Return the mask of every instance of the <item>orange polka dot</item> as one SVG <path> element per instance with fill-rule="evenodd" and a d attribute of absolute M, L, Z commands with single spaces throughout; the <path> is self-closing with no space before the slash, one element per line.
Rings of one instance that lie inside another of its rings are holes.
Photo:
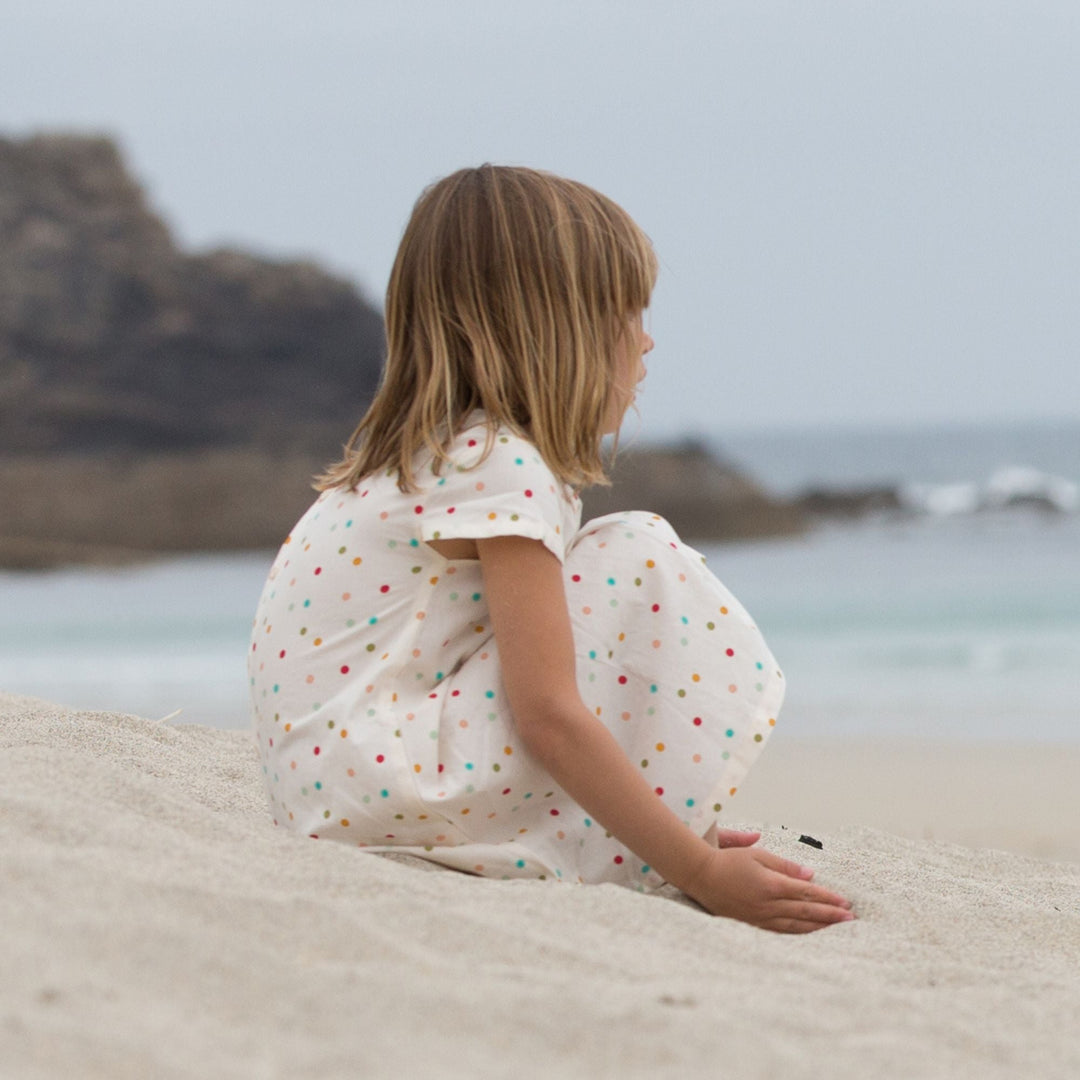
<path fill-rule="evenodd" d="M 621 719 L 628 722 L 631 718 L 631 713 L 626 711 L 621 713 Z"/>
<path fill-rule="evenodd" d="M 475 485 L 475 490 L 479 491 L 483 491 L 486 485 L 481 481 L 477 481 Z"/>
<path fill-rule="evenodd" d="M 652 647 L 655 649 L 659 649 L 661 646 L 661 642 L 658 638 L 652 641 Z"/>
<path fill-rule="evenodd" d="M 345 592 L 341 596 L 342 601 L 347 601 L 351 599 L 351 593 Z"/>
<path fill-rule="evenodd" d="M 469 724 L 467 720 L 463 719 L 459 721 L 459 727 L 463 729 L 468 728 Z"/>
<path fill-rule="evenodd" d="M 355 566 L 360 566 L 363 560 L 359 557 L 354 557 L 351 563 Z"/>
<path fill-rule="evenodd" d="M 696 763 L 700 763 L 703 757 L 698 753 L 694 753 L 692 760 Z"/>
<path fill-rule="evenodd" d="M 736 794 L 737 788 L 733 787 L 729 789 L 729 795 L 733 796 Z"/>
<path fill-rule="evenodd" d="M 478 625 L 473 628 L 476 633 L 483 633 L 485 629 L 483 625 Z"/>
<path fill-rule="evenodd" d="M 414 772 L 419 774 L 422 770 L 422 766 L 418 763 L 414 765 Z"/>
<path fill-rule="evenodd" d="M 475 864 L 473 870 L 477 873 L 482 873 L 484 870 L 484 864 Z"/>
<path fill-rule="evenodd" d="M 736 693 L 738 689 L 736 684 L 729 684 L 728 689 L 729 693 Z"/>
<path fill-rule="evenodd" d="M 341 826 L 345 827 L 349 827 L 350 823 L 348 818 L 342 818 L 340 821 Z"/>
<path fill-rule="evenodd" d="M 320 637 L 314 638 L 313 644 L 315 647 L 319 646 L 323 643 L 323 639 Z"/>
<path fill-rule="evenodd" d="M 655 743 L 655 749 L 660 752 L 662 752 L 666 749 L 666 745 L 662 742 Z"/>
<path fill-rule="evenodd" d="M 433 585 L 437 584 L 439 580 L 438 576 L 434 576 L 429 579 L 429 584 Z"/>
<path fill-rule="evenodd" d="M 351 768 L 347 768 L 347 774 L 350 778 L 355 777 L 356 773 L 355 774 L 355 769 Z"/>
<path fill-rule="evenodd" d="M 416 619 L 421 621 L 426 618 L 426 612 L 422 611 L 418 611 L 415 616 Z"/>
<path fill-rule="evenodd" d="M 693 673 L 692 676 L 692 681 L 695 682 L 699 682 L 700 680 L 700 675 L 697 673 Z"/>
<path fill-rule="evenodd" d="M 297 762 L 295 760 L 290 762 L 290 769 L 292 770 L 296 770 L 297 766 Z"/>
<path fill-rule="evenodd" d="M 348 737 L 348 733 L 347 729 L 342 729 L 340 732 L 340 736 L 343 740 Z"/>
<path fill-rule="evenodd" d="M 620 641 L 621 642 L 625 640 L 625 634 L 624 632 L 620 632 L 618 636 L 618 641 Z"/>
<path fill-rule="evenodd" d="M 646 567 L 652 569 L 650 568 L 655 568 L 655 562 L 650 559 L 646 561 Z"/>
<path fill-rule="evenodd" d="M 291 731 L 291 726 L 292 728 L 291 722 L 285 724 L 284 729 L 287 732 Z"/>
<path fill-rule="evenodd" d="M 495 512 L 490 512 L 487 516 L 489 520 L 495 520 L 497 516 Z"/>
<path fill-rule="evenodd" d="M 721 606 L 720 609 L 721 614 L 727 615 L 730 612 L 726 606 Z"/>
<path fill-rule="evenodd" d="M 308 674 L 305 678 L 305 682 L 310 685 L 315 681 L 314 675 Z"/>
<path fill-rule="evenodd" d="M 508 756 L 513 754 L 513 749 L 509 746 L 504 746 L 504 754 Z"/>
<path fill-rule="evenodd" d="M 461 815 L 465 815 L 469 814 L 470 810 L 471 809 L 467 807 L 465 808 L 464 808 L 460 811 Z"/>
<path fill-rule="evenodd" d="M 582 613 L 586 615 L 590 615 L 592 610 L 590 606 L 586 606 L 582 608 Z"/>
<path fill-rule="evenodd" d="M 419 658 L 421 654 L 421 649 L 412 649 L 412 656 L 415 658 Z"/>

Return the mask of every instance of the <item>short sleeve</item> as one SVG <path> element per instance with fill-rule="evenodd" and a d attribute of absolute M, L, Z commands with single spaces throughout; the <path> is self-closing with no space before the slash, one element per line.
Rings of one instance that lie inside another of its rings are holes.
<path fill-rule="evenodd" d="M 497 431 L 489 454 L 483 458 L 486 435 L 484 427 L 473 427 L 464 432 L 450 449 L 451 462 L 443 465 L 440 476 L 429 476 L 415 508 L 420 539 L 481 538 L 512 535 L 540 540 L 562 562 L 580 515 L 580 503 L 549 469 L 534 446 L 520 437 Z"/>

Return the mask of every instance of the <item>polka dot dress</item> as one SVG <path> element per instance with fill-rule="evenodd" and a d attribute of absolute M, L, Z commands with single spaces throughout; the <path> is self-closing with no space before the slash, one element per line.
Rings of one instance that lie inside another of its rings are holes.
<path fill-rule="evenodd" d="M 391 474 L 368 478 L 354 491 L 325 491 L 299 522 L 275 559 L 256 614 L 248 662 L 255 728 L 274 821 L 311 837 L 330 838 L 374 850 L 401 850 L 484 876 L 615 882 L 644 890 L 661 885 L 659 877 L 587 815 L 528 754 L 517 737 L 500 677 L 499 658 L 476 560 L 445 560 L 426 541 L 517 534 L 542 541 L 562 562 L 577 655 L 577 680 L 585 706 L 607 727 L 662 800 L 695 831 L 703 835 L 720 815 L 775 725 L 785 685 L 775 661 L 745 610 L 662 519 L 647 513 L 612 514 L 580 526 L 580 501 L 554 478 L 531 443 L 496 431 L 486 458 L 487 430 L 481 423 L 460 435 L 440 476 L 424 469 L 419 495 L 402 495 Z"/>

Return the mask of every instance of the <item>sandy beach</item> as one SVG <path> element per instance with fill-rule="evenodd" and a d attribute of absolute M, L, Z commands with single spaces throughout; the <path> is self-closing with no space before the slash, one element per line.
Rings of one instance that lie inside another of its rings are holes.
<path fill-rule="evenodd" d="M 676 896 L 641 896 L 614 886 L 489 881 L 288 835 L 268 821 L 254 750 L 246 734 L 103 713 L 75 712 L 32 699 L 0 695 L 0 900 L 3 970 L 0 986 L 0 1075 L 6 1078 L 549 1077 L 1075 1077 L 1080 1074 L 1080 749 L 1062 747 L 796 743 L 777 737 L 734 805 L 738 824 L 762 826 L 768 847 L 816 867 L 818 879 L 853 897 L 859 920 L 804 937 L 781 937 L 708 916 Z M 824 843 L 820 851 L 798 842 L 804 831 Z"/>

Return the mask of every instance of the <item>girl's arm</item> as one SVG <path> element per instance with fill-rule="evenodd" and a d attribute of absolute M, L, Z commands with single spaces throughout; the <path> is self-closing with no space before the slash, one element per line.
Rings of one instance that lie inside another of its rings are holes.
<path fill-rule="evenodd" d="M 560 563 L 538 540 L 508 536 L 475 540 L 499 652 L 504 683 L 518 733 L 525 746 L 561 786 L 583 808 L 662 877 L 701 903 L 707 910 L 775 930 L 805 932 L 851 918 L 850 904 L 838 895 L 811 883 L 812 871 L 758 848 L 734 847 L 719 849 L 695 834 L 668 809 L 622 751 L 605 726 L 586 709 L 577 688 L 574 646 Z"/>

